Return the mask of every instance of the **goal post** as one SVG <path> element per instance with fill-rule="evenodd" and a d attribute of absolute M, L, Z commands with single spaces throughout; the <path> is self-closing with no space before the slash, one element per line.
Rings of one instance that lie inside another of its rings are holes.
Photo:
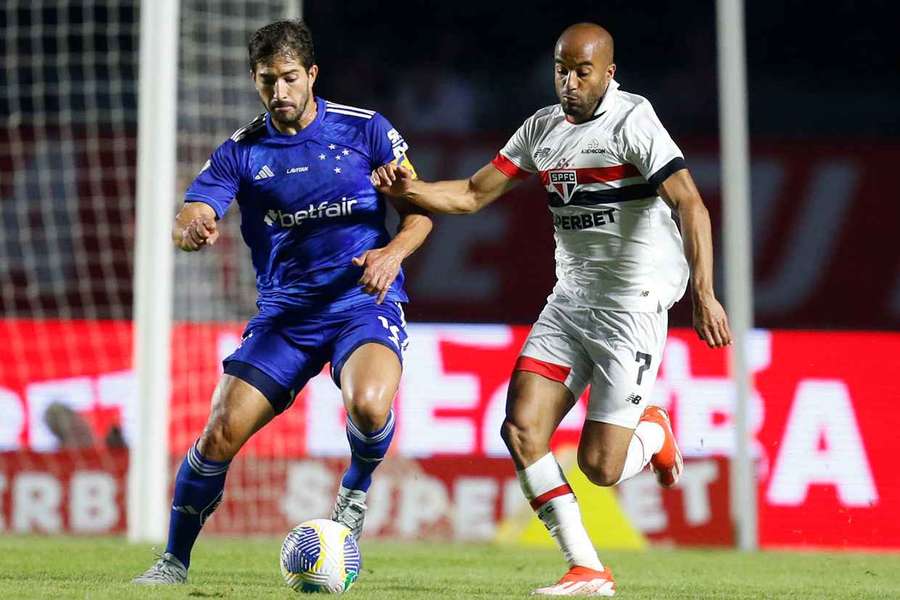
<path fill-rule="evenodd" d="M 162 542 L 165 538 L 168 515 L 168 473 L 169 465 L 168 420 L 169 410 L 173 267 L 173 246 L 170 240 L 170 228 L 176 192 L 176 116 L 179 0 L 144 0 L 141 4 L 139 46 L 138 131 L 135 243 L 134 297 L 134 365 L 137 393 L 137 406 L 134 437 L 131 443 L 128 482 L 128 539 L 133 542 Z"/>
<path fill-rule="evenodd" d="M 746 68 L 743 0 L 716 0 L 717 17 L 719 108 L 721 155 L 726 302 L 735 341 L 730 350 L 730 372 L 736 391 L 734 456 L 731 465 L 731 513 L 735 528 L 737 546 L 743 550 L 755 550 L 757 546 L 757 514 L 755 466 L 752 455 L 749 409 L 752 388 L 747 355 L 747 340 L 753 325 L 753 296 L 750 192 Z"/>
<path fill-rule="evenodd" d="M 257 28 L 280 18 L 301 18 L 302 0 L 222 0 L 213 4 L 199 0 L 143 0 L 140 9 L 139 92 L 134 304 L 134 364 L 137 392 L 134 440 L 131 444 L 128 490 L 128 536 L 131 541 L 161 542 L 165 539 L 169 508 L 171 461 L 184 451 L 185 440 L 200 433 L 195 427 L 206 415 L 185 414 L 183 407 L 170 406 L 174 388 L 171 369 L 173 333 L 178 323 L 183 336 L 204 335 L 204 323 L 244 320 L 252 311 L 254 297 L 253 272 L 238 240 L 238 221 L 233 215 L 220 223 L 220 243 L 199 253 L 174 253 L 169 229 L 182 191 L 215 148 L 237 128 L 261 110 L 248 75 L 246 48 L 249 35 Z M 191 397 L 206 397 L 211 391 L 200 373 L 188 367 L 185 385 Z M 191 285 L 175 287 L 174 281 L 186 281 Z M 175 360 L 184 360 L 183 350 Z"/>
<path fill-rule="evenodd" d="M 284 0 L 284 18 L 289 19 L 297 19 L 302 18 L 303 12 L 303 0 Z"/>

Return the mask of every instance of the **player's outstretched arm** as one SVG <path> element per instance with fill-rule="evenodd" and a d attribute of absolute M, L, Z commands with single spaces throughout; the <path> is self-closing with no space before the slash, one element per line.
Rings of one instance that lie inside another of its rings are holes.
<path fill-rule="evenodd" d="M 202 202 L 187 202 L 176 217 L 173 227 L 172 236 L 174 245 L 184 251 L 196 251 L 206 246 L 212 246 L 219 237 L 216 220 L 216 214 L 212 207 Z"/>
<path fill-rule="evenodd" d="M 385 247 L 366 251 L 361 256 L 351 259 L 354 265 L 365 268 L 359 281 L 366 293 L 377 295 L 377 303 L 381 304 L 398 274 L 403 260 L 420 247 L 432 229 L 432 221 L 426 211 L 401 199 L 391 198 L 392 202 L 400 217 L 397 234 Z"/>
<path fill-rule="evenodd" d="M 492 202 L 515 186 L 517 181 L 504 174 L 491 164 L 487 164 L 468 179 L 427 182 L 414 178 L 412 173 L 404 167 L 391 163 L 374 170 L 372 174 L 372 182 L 378 191 L 388 196 L 404 199 L 431 212 L 453 214 L 468 214 L 476 212 Z"/>
<path fill-rule="evenodd" d="M 679 211 L 685 254 L 690 266 L 693 309 L 693 325 L 700 338 L 711 347 L 716 348 L 731 344 L 732 337 L 726 313 L 715 296 L 713 285 L 713 255 L 710 216 L 687 169 L 680 169 L 662 182 L 659 190 L 662 196 Z"/>

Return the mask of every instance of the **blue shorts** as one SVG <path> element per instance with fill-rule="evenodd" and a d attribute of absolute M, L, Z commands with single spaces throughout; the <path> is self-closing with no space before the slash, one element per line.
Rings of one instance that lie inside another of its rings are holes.
<path fill-rule="evenodd" d="M 278 414 L 286 409 L 309 380 L 320 372 L 326 363 L 331 362 L 331 377 L 340 388 L 340 372 L 352 352 L 366 343 L 382 344 L 395 352 L 402 365 L 404 352 L 408 342 L 402 304 L 389 302 L 379 305 L 373 302 L 344 312 L 312 314 L 275 308 L 265 308 L 247 324 L 240 346 L 223 361 L 225 373 L 240 378 L 260 390 L 268 399 Z"/>

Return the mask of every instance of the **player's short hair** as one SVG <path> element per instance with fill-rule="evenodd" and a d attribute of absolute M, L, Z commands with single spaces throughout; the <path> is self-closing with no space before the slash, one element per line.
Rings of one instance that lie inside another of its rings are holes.
<path fill-rule="evenodd" d="M 257 64 L 268 64 L 276 56 L 286 56 L 294 58 L 300 61 L 307 70 L 315 63 L 314 49 L 311 31 L 302 19 L 277 21 L 264 26 L 256 31 L 251 37 L 248 46 L 249 58 L 251 70 L 255 71 Z"/>

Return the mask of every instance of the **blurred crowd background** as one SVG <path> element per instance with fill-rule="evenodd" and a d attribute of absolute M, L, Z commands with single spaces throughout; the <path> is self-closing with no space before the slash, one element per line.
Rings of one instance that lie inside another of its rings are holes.
<path fill-rule="evenodd" d="M 307 0 L 303 9 L 314 34 L 321 68 L 320 93 L 379 108 L 410 133 L 512 131 L 537 108 L 556 102 L 552 85 L 553 47 L 559 34 L 567 25 L 584 20 L 602 24 L 615 36 L 617 76 L 624 88 L 649 97 L 673 136 L 717 136 L 718 126 L 715 3 L 709 2 L 683 3 L 573 0 L 563 4 L 548 0 L 524 2 L 411 2 L 394 11 L 374 2 L 334 2 Z M 799 1 L 777 2 L 764 0 L 746 3 L 747 67 L 751 134 L 780 136 L 900 136 L 896 108 L 900 103 L 900 41 L 895 33 L 899 13 L 895 3 L 836 0 L 814 4 Z"/>

